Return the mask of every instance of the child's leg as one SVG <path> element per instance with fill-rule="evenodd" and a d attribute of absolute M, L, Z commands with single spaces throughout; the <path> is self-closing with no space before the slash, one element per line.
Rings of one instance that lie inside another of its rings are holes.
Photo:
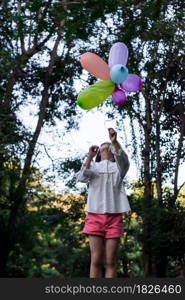
<path fill-rule="evenodd" d="M 90 274 L 90 278 L 97 278 L 102 277 L 102 270 L 104 258 L 104 250 L 105 252 L 104 243 L 104 238 L 100 236 L 97 236 L 89 235 L 89 239 L 91 255 L 91 259 Z"/>
<path fill-rule="evenodd" d="M 105 248 L 106 262 L 106 266 L 105 277 L 108 278 L 115 278 L 117 276 L 116 267 L 116 253 L 118 248 L 119 242 L 119 238 L 113 238 L 109 239 L 105 239 Z"/>

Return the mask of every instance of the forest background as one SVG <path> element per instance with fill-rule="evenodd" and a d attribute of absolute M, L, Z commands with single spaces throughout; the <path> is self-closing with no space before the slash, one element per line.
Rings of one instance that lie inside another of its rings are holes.
<path fill-rule="evenodd" d="M 77 186 L 75 175 L 84 159 L 84 155 L 70 155 L 64 159 L 54 159 L 49 153 L 47 134 L 56 130 L 60 143 L 57 147 L 65 149 L 66 138 L 74 128 L 78 130 L 82 114 L 76 103 L 78 92 L 98 80 L 93 76 L 83 72 L 79 60 L 81 54 L 88 51 L 94 52 L 107 61 L 110 48 L 117 41 L 123 42 L 128 46 L 129 52 L 128 69 L 142 77 L 143 85 L 141 92 L 127 95 L 127 103 L 122 108 L 114 105 L 111 98 L 104 102 L 95 112 L 106 112 L 107 118 L 116 120 L 117 129 L 125 136 L 129 131 L 131 138 L 125 145 L 130 147 L 131 157 L 137 167 L 137 179 L 133 181 L 126 180 L 132 211 L 125 215 L 125 234 L 121 239 L 118 257 L 118 277 L 185 277 L 185 178 L 179 182 L 179 170 L 185 161 L 184 141 L 185 131 L 185 88 L 184 24 L 185 8 L 184 1 L 170 0 L 123 1 L 119 0 L 84 1 L 80 0 L 57 0 L 11 1 L 1 0 L 0 5 L 0 233 L 0 277 L 88 277 L 90 258 L 88 241 L 81 231 L 83 226 L 87 193 L 86 186 Z M 63 181 L 65 188 L 63 194 L 55 188 L 55 183 L 58 178 Z M 44 169 L 41 166 L 44 155 L 50 158 L 51 164 Z M 25 120 L 25 111 L 31 111 L 29 119 Z M 43 130 L 47 139 L 40 141 Z M 62 124 L 62 130 L 57 130 L 58 124 Z"/>

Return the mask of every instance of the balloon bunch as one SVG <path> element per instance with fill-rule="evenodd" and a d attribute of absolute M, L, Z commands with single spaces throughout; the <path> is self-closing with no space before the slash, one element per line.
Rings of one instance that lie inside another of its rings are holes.
<path fill-rule="evenodd" d="M 94 75 L 102 80 L 90 86 L 78 95 L 77 102 L 80 107 L 84 109 L 91 109 L 97 106 L 107 99 L 107 97 L 112 94 L 112 99 L 114 103 L 120 106 L 124 105 L 126 101 L 126 96 L 125 92 L 136 92 L 142 88 L 142 83 L 141 79 L 138 75 L 134 74 L 129 74 L 126 66 L 128 58 L 128 48 L 124 43 L 118 42 L 111 47 L 109 55 L 108 64 L 100 57 L 93 53 L 87 52 L 80 56 L 80 62 L 83 68 Z"/>

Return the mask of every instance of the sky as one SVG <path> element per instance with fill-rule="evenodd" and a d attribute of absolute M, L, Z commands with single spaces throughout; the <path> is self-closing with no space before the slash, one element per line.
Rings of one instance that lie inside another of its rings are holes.
<path fill-rule="evenodd" d="M 123 141 L 124 137 L 121 134 L 117 128 L 116 124 L 116 120 L 107 118 L 106 114 L 96 108 L 89 111 L 82 110 L 79 108 L 82 114 L 82 117 L 80 121 L 80 125 L 79 130 L 73 130 L 60 138 L 57 132 L 61 132 L 63 128 L 62 122 L 58 122 L 58 126 L 49 132 L 44 130 L 43 130 L 39 139 L 39 143 L 43 144 L 44 143 L 47 145 L 48 149 L 47 151 L 49 155 L 55 161 L 71 157 L 79 156 L 77 155 L 83 156 L 88 153 L 88 150 L 91 145 L 99 145 L 105 141 L 109 141 L 108 128 L 114 128 L 117 132 L 117 138 L 120 143 L 125 151 L 128 155 L 130 159 L 130 168 L 127 174 L 127 180 L 136 180 L 138 176 L 138 172 L 134 162 L 131 158 L 131 149 L 128 149 Z M 51 160 L 47 155 L 39 154 L 42 156 L 38 159 L 39 163 L 39 168 L 43 169 L 50 165 L 51 165 Z M 63 180 L 59 178 L 56 178 L 55 183 L 55 188 L 59 193 L 64 187 Z"/>
<path fill-rule="evenodd" d="M 37 148 L 38 152 L 36 162 L 36 167 L 43 171 L 49 167 L 52 167 L 52 160 L 55 161 L 71 157 L 84 156 L 84 154 L 88 153 L 88 150 L 91 145 L 99 145 L 105 141 L 109 141 L 108 128 L 113 127 L 118 133 L 118 138 L 123 148 L 128 155 L 130 162 L 130 167 L 127 176 L 128 181 L 137 180 L 139 176 L 139 172 L 134 161 L 131 156 L 132 152 L 131 143 L 131 133 L 129 132 L 130 126 L 127 119 L 123 121 L 127 129 L 126 133 L 117 129 L 116 123 L 116 119 L 108 119 L 106 113 L 107 109 L 104 105 L 101 110 L 97 107 L 90 110 L 84 110 L 77 106 L 77 112 L 80 112 L 82 116 L 79 122 L 79 130 L 73 130 L 70 132 L 65 134 L 64 123 L 61 121 L 56 121 L 56 127 L 44 127 L 41 132 L 38 142 L 39 143 Z M 29 128 L 32 133 L 35 129 L 38 116 L 38 107 L 32 104 L 31 98 L 29 105 L 21 110 L 18 117 L 22 120 L 24 125 Z M 81 77 L 75 81 L 74 86 L 78 94 L 85 87 L 83 83 L 87 80 L 88 72 L 83 70 Z M 180 167 L 179 176 L 179 186 L 185 181 L 184 171 L 185 167 L 185 163 Z M 61 179 L 56 176 L 55 184 L 54 188 L 59 192 L 64 186 Z M 112 114 L 116 116 L 116 112 Z"/>
<path fill-rule="evenodd" d="M 73 158 L 83 156 L 88 153 L 88 150 L 91 145 L 99 145 L 105 141 L 109 141 L 108 128 L 113 127 L 117 132 L 118 140 L 121 144 L 123 148 L 128 155 L 130 163 L 130 168 L 125 178 L 130 182 L 138 179 L 139 173 L 135 163 L 131 156 L 132 152 L 132 148 L 128 145 L 131 143 L 131 135 L 128 129 L 126 136 L 127 140 L 125 142 L 125 137 L 123 131 L 119 131 L 116 125 L 116 119 L 108 119 L 106 112 L 106 107 L 104 110 L 97 108 L 87 111 L 78 107 L 77 109 L 81 112 L 82 116 L 79 123 L 79 130 L 72 130 L 71 132 L 64 134 L 64 125 L 62 121 L 57 121 L 57 127 L 44 127 L 41 132 L 38 143 L 39 143 L 37 148 L 38 152 L 35 166 L 42 172 L 49 167 L 51 167 L 51 171 L 50 173 L 52 176 L 52 172 L 56 173 L 55 182 L 45 181 L 44 183 L 61 194 L 65 187 L 62 178 L 59 177 L 52 166 L 52 161 L 56 162 L 63 159 L 71 157 Z M 33 131 L 35 129 L 37 118 L 34 107 L 28 106 L 21 112 L 19 116 L 23 123 Z M 184 173 L 185 163 L 180 167 L 179 176 L 179 186 L 183 183 L 185 179 Z M 129 128 L 128 121 L 124 120 L 126 127 Z"/>
<path fill-rule="evenodd" d="M 115 118 L 109 119 L 106 114 L 107 110 L 106 106 L 102 106 L 101 110 L 97 107 L 90 110 L 84 110 L 77 106 L 77 112 L 80 112 L 82 116 L 79 122 L 79 129 L 65 133 L 64 122 L 58 120 L 55 127 L 51 127 L 44 126 L 39 137 L 37 149 L 38 153 L 35 162 L 35 166 L 43 173 L 48 167 L 52 168 L 48 175 L 56 174 L 54 183 L 47 180 L 43 183 L 60 193 L 62 193 L 65 187 L 63 179 L 59 177 L 55 169 L 54 164 L 57 161 L 71 157 L 73 158 L 83 156 L 88 153 L 88 150 L 91 145 L 99 145 L 105 141 L 109 141 L 108 128 L 114 128 L 117 132 L 118 139 L 123 148 L 128 155 L 130 163 L 130 167 L 125 178 L 130 182 L 139 179 L 139 171 L 132 157 L 131 139 L 130 126 L 127 118 L 123 120 L 126 130 L 126 134 L 123 130 L 119 131 L 116 124 L 116 109 L 114 114 Z M 32 133 L 35 129 L 38 116 L 38 108 L 34 105 L 30 104 L 21 110 L 18 116 L 22 121 L 25 126 L 29 128 Z M 178 184 L 181 185 L 185 180 L 184 171 L 185 167 L 185 163 L 180 167 L 179 174 L 179 179 Z M 79 81 L 74 85 L 78 93 L 82 87 L 82 86 Z M 87 72 L 84 70 L 82 76 L 84 80 L 87 76 Z"/>

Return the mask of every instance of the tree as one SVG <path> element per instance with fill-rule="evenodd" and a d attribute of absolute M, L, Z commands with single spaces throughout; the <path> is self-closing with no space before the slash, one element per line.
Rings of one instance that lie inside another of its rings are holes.
<path fill-rule="evenodd" d="M 81 68 L 75 56 L 80 52 L 78 42 L 88 39 L 92 31 L 96 20 L 104 15 L 110 8 L 106 5 L 107 1 L 103 1 L 103 5 L 99 5 L 99 1 L 83 1 L 79 0 L 73 1 L 38 0 L 32 1 L 5 1 L 0 3 L 0 23 L 1 74 L 0 93 L 0 135 L 2 139 L 0 150 L 0 160 L 1 176 L 0 180 L 1 192 L 7 203 L 6 209 L 7 221 L 0 219 L 0 268 L 2 276 L 7 276 L 6 269 L 7 260 L 10 252 L 16 243 L 19 219 L 27 200 L 25 196 L 30 178 L 32 176 L 31 169 L 36 153 L 36 147 L 43 126 L 53 126 L 56 119 L 65 120 L 67 130 L 76 125 L 75 117 L 77 113 L 75 109 L 76 103 L 76 94 L 73 84 L 76 76 L 81 73 Z M 33 132 L 24 126 L 17 116 L 17 112 L 31 102 L 34 106 L 38 118 Z M 8 172 L 7 163 L 12 163 L 15 159 L 20 166 L 18 174 L 15 166 L 16 181 Z M 9 184 L 6 190 L 3 184 L 4 176 L 8 178 Z M 84 46 L 82 42 L 81 46 L 82 50 Z"/>
<path fill-rule="evenodd" d="M 178 194 L 182 187 L 178 185 L 178 177 L 180 164 L 185 160 L 183 144 L 185 128 L 184 110 L 185 104 L 183 99 L 184 81 L 184 41 L 183 37 L 184 29 L 182 25 L 184 20 L 183 9 L 183 3 L 178 1 L 155 1 L 139 1 L 137 4 L 133 1 L 129 1 L 119 2 L 117 13 L 117 17 L 119 24 L 116 40 L 123 41 L 128 45 L 129 51 L 128 69 L 133 73 L 141 74 L 144 84 L 141 93 L 129 96 L 125 107 L 116 107 L 118 111 L 117 117 L 121 116 L 119 123 L 120 128 L 124 127 L 122 119 L 129 115 L 131 127 L 133 146 L 133 156 L 136 160 L 139 156 L 140 166 L 140 179 L 144 187 L 144 195 L 143 199 L 144 205 L 144 235 L 143 244 L 144 250 L 145 272 L 146 276 L 153 276 L 154 272 L 157 276 L 165 276 L 167 257 L 165 253 L 160 246 L 158 250 L 163 257 L 161 260 L 161 265 L 157 265 L 157 257 L 152 251 L 152 220 L 153 204 L 157 205 L 161 217 L 166 205 L 175 209 Z M 173 185 L 173 192 L 167 198 L 164 189 L 165 184 Z M 153 197 L 152 182 L 156 181 L 157 196 Z M 152 268 L 156 263 L 156 271 Z M 160 273 L 163 268 L 163 274 Z"/>
<path fill-rule="evenodd" d="M 113 105 L 111 101 L 106 102 L 110 109 L 108 115 L 118 120 L 120 129 L 126 130 L 123 123 L 124 118 L 129 117 L 131 126 L 133 153 L 133 157 L 137 162 L 140 172 L 140 176 L 139 180 L 144 188 L 143 205 L 144 203 L 143 226 L 144 230 L 143 241 L 143 248 L 145 267 L 145 276 L 165 276 L 168 261 L 165 249 L 158 244 L 158 250 L 153 251 L 152 242 L 154 233 L 152 229 L 155 222 L 155 212 L 158 211 L 158 216 L 160 220 L 156 226 L 160 227 L 164 214 L 167 222 L 166 207 L 172 208 L 175 214 L 178 195 L 183 185 L 178 184 L 179 167 L 185 160 L 183 144 L 184 140 L 184 127 L 185 129 L 184 108 L 185 104 L 183 99 L 184 81 L 184 41 L 183 37 L 184 29 L 182 25 L 184 17 L 183 12 L 183 3 L 178 1 L 165 1 L 158 0 L 154 1 L 138 1 L 137 4 L 133 1 L 116 1 L 117 11 L 111 16 L 116 33 L 111 35 L 110 39 L 105 39 L 100 35 L 101 43 L 97 49 L 97 53 L 103 57 L 108 54 L 108 49 L 110 49 L 110 40 L 112 44 L 117 41 L 122 41 L 126 43 L 129 49 L 129 56 L 128 67 L 131 72 L 140 74 L 143 79 L 144 86 L 140 94 L 128 95 L 128 100 L 125 107 L 118 107 Z M 166 184 L 172 186 L 173 192 L 166 193 L 165 188 Z M 154 181 L 156 184 L 156 190 L 155 197 L 153 191 Z M 159 252 L 161 256 L 161 264 L 157 262 Z M 117 114 L 111 110 L 113 109 L 117 110 Z"/>
<path fill-rule="evenodd" d="M 16 244 L 19 220 L 28 200 L 26 196 L 29 181 L 32 176 L 32 167 L 35 157 L 39 136 L 43 126 L 53 127 L 56 119 L 65 120 L 68 131 L 75 124 L 76 108 L 75 99 L 76 95 L 73 86 L 74 79 L 82 72 L 81 68 L 76 58 L 80 52 L 84 52 L 87 42 L 97 41 L 97 45 L 91 45 L 88 50 L 96 51 L 99 55 L 106 59 L 110 45 L 119 40 L 125 42 L 129 49 L 129 58 L 128 67 L 131 72 L 141 74 L 144 82 L 144 87 L 141 93 L 129 96 L 126 106 L 122 108 L 117 107 L 118 115 L 122 119 L 129 116 L 133 138 L 133 156 L 140 158 L 140 178 L 144 191 L 143 204 L 144 202 L 143 225 L 144 229 L 143 242 L 145 269 L 145 275 L 150 276 L 154 274 L 154 266 L 158 277 L 162 268 L 165 272 L 168 258 L 161 246 L 154 250 L 151 243 L 154 237 L 152 227 L 155 222 L 155 209 L 159 210 L 160 223 L 167 207 L 175 211 L 178 194 L 181 188 L 178 184 L 178 177 L 179 167 L 184 158 L 183 146 L 185 127 L 183 94 L 184 82 L 184 76 L 183 3 L 176 0 L 166 1 L 159 0 L 151 1 L 101 1 L 46 1 L 42 0 L 34 1 L 1 1 L 0 12 L 1 79 L 0 86 L 0 135 L 1 139 L 0 152 L 0 177 L 1 205 L 3 209 L 0 222 L 0 265 L 1 275 L 7 276 L 6 265 L 9 254 Z M 17 112 L 31 101 L 36 109 L 38 118 L 37 123 L 33 132 L 24 126 L 17 116 Z M 173 185 L 173 192 L 166 193 L 164 188 L 166 183 Z M 161 254 L 163 266 L 158 264 L 156 252 Z M 153 192 L 153 182 L 156 182 L 156 197 Z M 94 82 L 94 77 L 89 77 L 89 82 Z M 112 20 L 112 25 L 108 26 L 108 19 Z M 123 121 L 119 121 L 120 129 Z M 12 163 L 13 169 L 9 167 Z"/>
<path fill-rule="evenodd" d="M 42 176 L 37 170 L 33 170 L 34 175 L 31 181 L 27 187 L 27 191 L 25 195 L 27 204 L 22 210 L 18 220 L 19 224 L 17 232 L 18 235 L 14 247 L 10 253 L 7 265 L 7 272 L 10 277 L 65 277 L 88 276 L 89 261 L 88 248 L 87 242 L 81 232 L 82 230 L 84 211 L 84 197 L 79 195 L 66 194 L 62 195 L 56 193 L 43 184 L 43 180 Z"/>

